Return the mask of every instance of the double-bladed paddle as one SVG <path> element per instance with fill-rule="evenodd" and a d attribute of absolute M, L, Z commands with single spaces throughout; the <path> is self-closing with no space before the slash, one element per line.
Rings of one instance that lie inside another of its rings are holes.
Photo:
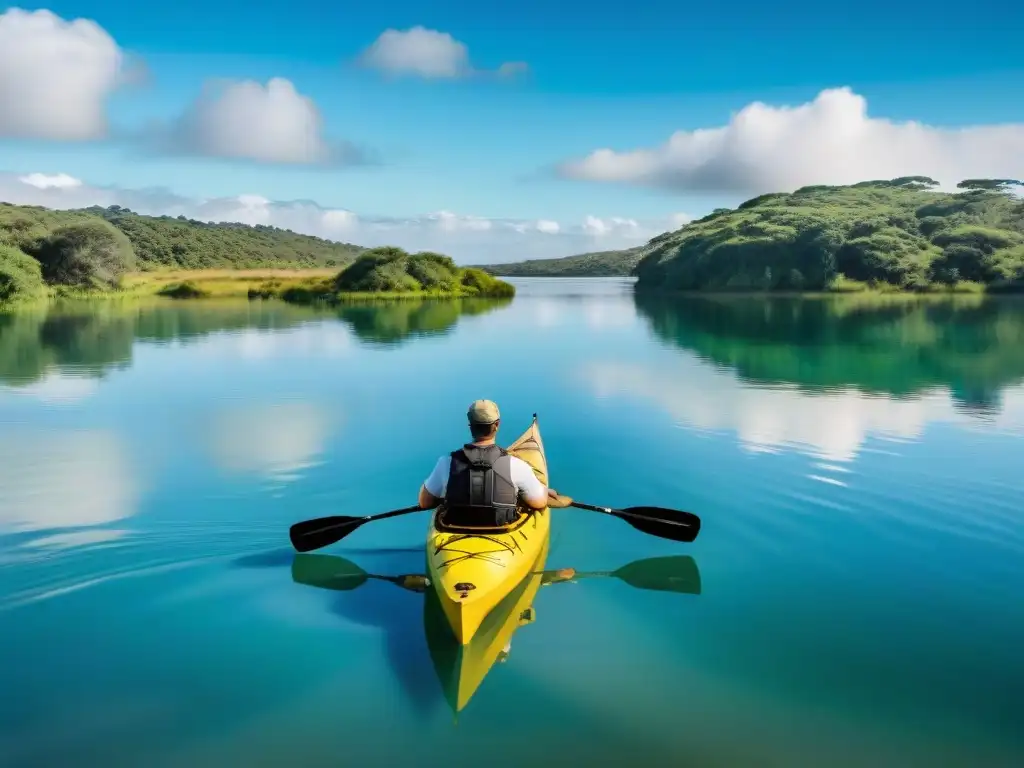
<path fill-rule="evenodd" d="M 694 541 L 700 531 L 701 523 L 700 518 L 689 512 L 658 507 L 646 506 L 618 509 L 596 506 L 570 500 L 566 497 L 559 497 L 562 503 L 551 506 L 568 506 L 608 514 L 624 520 L 636 529 L 653 536 L 686 543 Z M 375 515 L 359 517 L 331 516 L 302 522 L 292 525 L 289 532 L 292 545 L 299 552 L 307 552 L 328 546 L 339 541 L 365 523 L 424 510 L 417 505 Z"/>

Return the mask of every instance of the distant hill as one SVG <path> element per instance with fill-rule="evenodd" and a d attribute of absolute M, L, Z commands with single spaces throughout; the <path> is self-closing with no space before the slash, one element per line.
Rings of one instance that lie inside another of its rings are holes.
<path fill-rule="evenodd" d="M 29 254 L 35 254 L 43 243 L 54 231 L 73 224 L 107 222 L 128 237 L 138 269 L 170 268 L 179 269 L 221 269 L 343 267 L 352 262 L 366 248 L 346 243 L 339 243 L 270 226 L 235 223 L 208 223 L 181 217 L 140 215 L 128 209 L 117 206 L 67 210 L 55 210 L 34 206 L 22 206 L 0 203 L 0 244 L 7 243 Z"/>
<path fill-rule="evenodd" d="M 644 254 L 646 246 L 639 246 L 628 250 L 594 252 L 553 259 L 537 259 L 511 263 L 479 265 L 478 268 L 497 276 L 546 277 L 591 277 L 628 276 Z"/>
<path fill-rule="evenodd" d="M 877 289 L 914 291 L 950 287 L 996 290 L 1024 290 L 1024 202 L 1011 190 L 1023 183 L 1012 179 L 971 179 L 960 182 L 958 194 L 934 192 L 937 182 L 924 176 L 860 182 L 849 186 L 809 186 L 790 193 L 770 193 L 748 200 L 733 210 L 722 208 L 673 232 L 651 239 L 636 267 L 637 289 L 715 291 L 812 291 Z"/>

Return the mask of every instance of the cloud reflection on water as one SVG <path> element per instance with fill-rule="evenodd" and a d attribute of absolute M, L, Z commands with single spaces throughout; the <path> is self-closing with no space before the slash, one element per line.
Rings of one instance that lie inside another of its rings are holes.
<path fill-rule="evenodd" d="M 96 526 L 121 520 L 134 514 L 140 491 L 139 484 L 126 447 L 115 432 L 103 430 L 55 431 L 7 429 L 0 436 L 0 527 L 25 531 L 67 527 Z"/>
<path fill-rule="evenodd" d="M 743 448 L 753 451 L 801 450 L 829 462 L 841 463 L 853 461 L 871 438 L 913 442 L 919 440 L 929 424 L 945 422 L 968 428 L 982 428 L 1011 433 L 1024 433 L 1024 387 L 1005 390 L 999 412 L 981 417 L 960 411 L 949 391 L 937 388 L 911 398 L 896 398 L 865 394 L 848 387 L 809 392 L 792 386 L 755 386 L 741 382 L 735 374 L 692 361 L 650 366 L 638 363 L 598 361 L 584 365 L 577 375 L 597 398 L 621 397 L 634 398 L 653 403 L 689 430 L 734 431 Z"/>
<path fill-rule="evenodd" d="M 250 404 L 227 408 L 217 413 L 209 433 L 209 448 L 218 465 L 228 472 L 251 473 L 281 480 L 293 479 L 302 471 L 318 464 L 328 438 L 337 421 L 335 414 L 312 402 L 292 401 L 290 402 Z"/>

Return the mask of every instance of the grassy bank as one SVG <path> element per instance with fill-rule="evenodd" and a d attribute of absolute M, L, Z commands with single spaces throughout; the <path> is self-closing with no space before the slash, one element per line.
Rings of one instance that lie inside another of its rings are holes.
<path fill-rule="evenodd" d="M 275 296 L 288 289 L 320 286 L 334 278 L 338 271 L 328 268 L 308 269 L 242 269 L 168 270 L 127 274 L 122 281 L 120 289 L 106 293 L 112 295 L 140 296 L 153 295 L 175 298 L 250 298 Z"/>

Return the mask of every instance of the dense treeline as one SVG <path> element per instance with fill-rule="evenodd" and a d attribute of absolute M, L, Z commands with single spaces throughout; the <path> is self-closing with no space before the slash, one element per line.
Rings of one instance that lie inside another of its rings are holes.
<path fill-rule="evenodd" d="M 117 206 L 64 211 L 0 203 L 0 303 L 35 298 L 45 292 L 47 285 L 99 290 L 115 287 L 128 271 L 164 268 L 186 269 L 283 267 L 288 268 L 347 266 L 365 248 L 334 242 L 268 226 L 231 223 L 206 223 L 179 217 L 147 217 Z"/>
<path fill-rule="evenodd" d="M 127 235 L 143 265 L 162 266 L 185 269 L 287 267 L 342 267 L 351 262 L 365 248 L 352 244 L 335 242 L 270 226 L 235 223 L 207 223 L 179 217 L 156 217 L 142 216 L 125 209 L 114 206 L 106 209 L 94 207 L 84 210 L 105 219 Z"/>
<path fill-rule="evenodd" d="M 961 181 L 959 194 L 932 192 L 937 183 L 926 177 L 906 177 L 885 181 L 866 181 L 850 186 L 811 186 L 789 193 L 766 194 L 747 201 L 734 210 L 719 209 L 677 231 L 654 238 L 635 270 L 639 287 L 675 290 L 831 290 L 869 286 L 913 291 L 975 283 L 992 290 L 1024 290 L 1024 202 L 1012 195 L 1011 187 L 1022 184 L 1017 180 L 979 179 Z"/>

